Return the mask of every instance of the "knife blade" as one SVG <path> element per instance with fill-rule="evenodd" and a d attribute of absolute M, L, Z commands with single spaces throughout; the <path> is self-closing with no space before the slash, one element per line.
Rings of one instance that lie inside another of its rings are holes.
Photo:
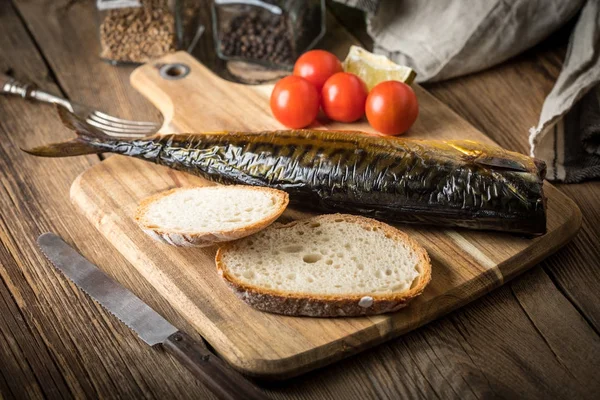
<path fill-rule="evenodd" d="M 178 330 L 131 292 L 113 280 L 91 263 L 55 234 L 47 233 L 38 237 L 38 243 L 43 252 L 56 268 L 81 289 L 136 333 L 145 342 L 151 346 L 164 342 L 167 338 Z"/>
<path fill-rule="evenodd" d="M 58 270 L 78 287 L 137 334 L 144 342 L 151 346 L 161 345 L 189 369 L 219 397 L 223 399 L 235 399 L 240 398 L 261 399 L 266 397 L 249 381 L 206 348 L 193 341 L 190 336 L 179 330 L 130 291 L 115 281 L 94 265 L 56 234 L 49 232 L 39 236 L 37 242 L 44 255 Z"/>

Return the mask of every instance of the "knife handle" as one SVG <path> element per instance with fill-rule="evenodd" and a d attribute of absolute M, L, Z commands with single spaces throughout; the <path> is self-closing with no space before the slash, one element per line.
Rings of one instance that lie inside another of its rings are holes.
<path fill-rule="evenodd" d="M 216 395 L 223 400 L 248 399 L 256 400 L 267 398 L 258 389 L 255 385 L 229 366 L 214 354 L 194 341 L 190 336 L 183 332 L 178 331 L 167 338 L 163 345 L 167 351 L 182 363 L 203 383 Z"/>

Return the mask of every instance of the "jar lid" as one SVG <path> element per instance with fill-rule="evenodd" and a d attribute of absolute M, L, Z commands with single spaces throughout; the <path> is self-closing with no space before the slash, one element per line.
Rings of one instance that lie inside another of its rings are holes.
<path fill-rule="evenodd" d="M 140 0 L 97 0 L 96 5 L 98 10 L 106 10 L 122 8 L 131 7 L 141 7 L 141 3 Z"/>
<path fill-rule="evenodd" d="M 257 6 L 266 9 L 272 13 L 279 15 L 283 14 L 283 10 L 278 6 L 264 1 L 258 0 L 214 0 L 215 5 L 227 5 L 231 4 L 248 5 Z"/>

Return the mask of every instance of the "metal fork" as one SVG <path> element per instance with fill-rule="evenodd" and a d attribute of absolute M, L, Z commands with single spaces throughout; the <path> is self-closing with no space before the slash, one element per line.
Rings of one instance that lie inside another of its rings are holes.
<path fill-rule="evenodd" d="M 98 128 L 110 136 L 127 137 L 144 137 L 157 132 L 161 125 L 153 122 L 133 121 L 114 117 L 86 106 L 79 104 L 38 89 L 35 84 L 25 84 L 15 79 L 0 73 L 0 93 L 17 95 L 27 99 L 34 99 L 43 102 L 54 104 L 59 104 L 65 107 L 75 114 L 86 120 L 89 124 Z"/>

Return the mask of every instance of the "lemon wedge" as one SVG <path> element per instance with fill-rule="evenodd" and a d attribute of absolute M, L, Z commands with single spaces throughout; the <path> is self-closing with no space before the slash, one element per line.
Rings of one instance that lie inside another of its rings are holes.
<path fill-rule="evenodd" d="M 351 46 L 348 54 L 346 58 L 342 63 L 344 71 L 352 73 L 360 77 L 366 84 L 370 90 L 379 83 L 386 81 L 393 80 L 399 81 L 410 85 L 414 80 L 416 76 L 416 72 L 409 67 L 396 64 L 383 55 L 377 55 L 369 52 L 358 46 Z"/>

